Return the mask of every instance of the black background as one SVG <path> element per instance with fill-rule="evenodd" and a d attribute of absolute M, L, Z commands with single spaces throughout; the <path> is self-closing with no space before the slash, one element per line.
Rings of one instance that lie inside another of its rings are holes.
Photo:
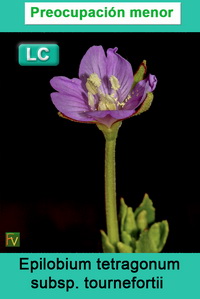
<path fill-rule="evenodd" d="M 0 252 L 101 252 L 101 247 L 99 229 L 105 229 L 104 204 L 104 137 L 95 125 L 71 122 L 57 116 L 57 112 L 50 99 L 50 94 L 53 90 L 49 83 L 51 77 L 62 75 L 70 78 L 77 77 L 80 60 L 91 45 L 102 45 L 104 49 L 118 47 L 118 53 L 131 62 L 134 72 L 143 59 L 147 60 L 148 72 L 156 75 L 158 79 L 153 105 L 149 111 L 141 115 L 124 121 L 119 133 L 117 144 L 117 187 L 118 201 L 121 195 L 135 209 L 141 201 L 145 192 L 149 194 L 156 208 L 157 221 L 168 219 L 170 227 L 170 235 L 163 252 L 200 252 L 198 238 L 200 226 L 200 200 L 198 192 L 199 182 L 199 69 L 199 33 L 194 33 L 27 33 L 3 33 L 1 38 L 0 58 L 1 62 L 1 177 L 0 224 Z M 27 67 L 18 65 L 18 44 L 31 42 L 38 43 L 57 43 L 60 48 L 60 65 L 52 67 Z M 10 231 L 19 231 L 21 235 L 21 248 L 5 248 L 4 234 Z"/>

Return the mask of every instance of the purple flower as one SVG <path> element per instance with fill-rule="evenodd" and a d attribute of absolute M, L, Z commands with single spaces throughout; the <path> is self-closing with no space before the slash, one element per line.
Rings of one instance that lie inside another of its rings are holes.
<path fill-rule="evenodd" d="M 117 48 L 107 50 L 107 56 L 101 46 L 92 46 L 82 58 L 79 69 L 79 78 L 69 79 L 62 76 L 54 77 L 50 82 L 53 88 L 58 92 L 51 93 L 51 98 L 56 108 L 60 111 L 60 115 L 69 119 L 80 122 L 93 123 L 100 123 L 110 127 L 116 122 L 130 117 L 139 112 L 139 108 L 144 111 L 149 109 L 141 106 L 150 106 L 149 103 L 145 104 L 149 94 L 155 89 L 157 81 L 156 77 L 150 74 L 144 79 L 133 85 L 134 79 L 132 68 L 129 62 L 117 53 Z M 146 67 L 143 63 L 144 72 L 146 72 Z"/>

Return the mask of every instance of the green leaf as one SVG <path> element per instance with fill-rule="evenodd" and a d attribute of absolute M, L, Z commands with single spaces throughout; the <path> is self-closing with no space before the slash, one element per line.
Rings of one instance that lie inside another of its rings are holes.
<path fill-rule="evenodd" d="M 120 222 L 120 228 L 121 232 L 124 231 L 124 224 L 127 212 L 128 207 L 125 203 L 124 199 L 122 197 L 120 200 L 120 210 L 119 214 Z"/>
<path fill-rule="evenodd" d="M 149 234 L 148 231 L 143 231 L 140 235 L 139 239 L 140 240 L 136 241 L 136 248 L 135 252 L 138 253 L 156 253 L 157 251 L 157 249 L 153 241 L 149 238 Z"/>
<path fill-rule="evenodd" d="M 141 232 L 142 231 L 145 230 L 148 226 L 147 211 L 145 210 L 143 210 L 138 214 L 136 222 L 137 224 L 137 226 Z"/>
<path fill-rule="evenodd" d="M 142 202 L 139 206 L 135 211 L 134 214 L 135 214 L 135 218 L 137 221 L 137 217 L 140 215 L 138 214 L 144 210 L 147 212 L 147 220 L 148 224 L 150 224 L 154 222 L 155 220 L 155 208 L 153 207 L 153 203 L 149 197 L 148 194 L 145 194 Z"/>
<path fill-rule="evenodd" d="M 114 253 L 116 252 L 114 247 L 110 242 L 108 237 L 104 231 L 103 230 L 99 231 L 101 232 L 102 244 L 104 254 L 105 253 Z"/>
<path fill-rule="evenodd" d="M 132 240 L 131 235 L 130 237 L 130 233 L 129 235 L 126 231 L 123 231 L 121 234 L 121 239 L 124 244 L 129 245 L 130 245 L 130 244 Z"/>
<path fill-rule="evenodd" d="M 124 225 L 124 229 L 128 234 L 135 235 L 137 231 L 137 226 L 135 221 L 135 217 L 133 211 L 131 207 L 128 207 L 127 210 L 126 219 L 125 217 Z"/>
<path fill-rule="evenodd" d="M 118 242 L 117 245 L 117 247 L 120 253 L 133 253 L 133 248 L 132 247 L 125 244 L 121 242 Z"/>
<path fill-rule="evenodd" d="M 136 239 L 129 234 L 125 231 L 124 230 L 121 234 L 121 239 L 124 244 L 129 246 L 132 247 L 134 253 L 136 246 Z"/>
<path fill-rule="evenodd" d="M 136 243 L 136 253 L 156 253 L 160 252 L 163 248 L 166 242 L 169 230 L 168 223 L 167 221 L 163 221 L 161 222 L 155 223 L 151 226 L 149 230 L 146 230 L 141 233 L 139 239 Z"/>
<path fill-rule="evenodd" d="M 145 74 L 146 74 L 147 67 L 146 66 L 146 60 L 143 60 L 143 61 L 140 65 L 137 71 L 134 75 L 134 82 L 132 86 L 132 90 L 138 82 L 144 79 Z"/>
<path fill-rule="evenodd" d="M 165 219 L 164 221 L 156 223 L 153 224 L 150 228 L 149 233 L 149 237 L 155 244 L 157 248 L 157 252 L 160 252 L 163 248 L 166 242 L 169 232 L 169 226 L 167 221 Z"/>
<path fill-rule="evenodd" d="M 125 203 L 123 198 L 121 198 L 120 203 L 120 211 L 119 215 L 120 221 L 120 229 L 121 233 L 125 231 L 129 234 L 134 235 L 136 234 L 137 230 L 137 226 L 135 221 L 135 217 L 132 208 L 127 206 Z"/>

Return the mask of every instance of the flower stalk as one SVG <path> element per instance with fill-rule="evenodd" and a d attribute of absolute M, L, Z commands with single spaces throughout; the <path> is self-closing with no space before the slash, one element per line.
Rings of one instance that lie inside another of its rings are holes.
<path fill-rule="evenodd" d="M 107 234 L 112 245 L 116 245 L 119 241 L 119 234 L 118 221 L 117 212 L 116 189 L 116 171 L 115 158 L 116 140 L 118 135 L 118 131 L 122 123 L 123 122 L 118 122 L 113 124 L 111 128 L 106 127 L 106 126 L 101 124 L 97 124 L 97 127 L 103 132 L 105 139 L 105 204 L 106 218 Z"/>

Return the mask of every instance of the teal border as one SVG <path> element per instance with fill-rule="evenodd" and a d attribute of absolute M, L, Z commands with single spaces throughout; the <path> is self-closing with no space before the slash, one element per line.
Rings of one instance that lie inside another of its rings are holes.
<path fill-rule="evenodd" d="M 112 298 L 119 299 L 123 298 L 130 299 L 170 299 L 179 298 L 183 299 L 194 298 L 200 298 L 199 279 L 200 253 L 183 253 L 179 254 L 171 253 L 145 254 L 124 254 L 78 253 L 23 253 L 17 254 L 9 253 L 7 254 L 0 254 L 0 263 L 1 291 L 0 289 L 1 298 L 11 299 L 12 298 L 31 299 L 33 298 L 64 299 L 68 298 L 73 299 L 85 298 L 83 299 L 108 299 Z M 152 279 L 152 277 L 163 277 L 163 288 L 144 288 L 140 289 L 136 288 L 119 288 L 115 289 L 112 287 L 108 289 L 88 289 L 84 287 L 84 278 L 100 280 L 111 279 L 130 280 L 135 276 L 139 279 Z M 119 268 L 119 270 L 110 269 L 99 271 L 95 265 L 98 258 L 102 261 L 111 261 L 112 258 L 119 261 L 144 261 L 143 264 L 147 261 L 178 261 L 180 266 L 178 271 L 176 266 L 174 271 L 170 266 L 170 270 L 148 270 L 142 269 L 134 273 L 129 270 L 124 270 Z M 92 265 L 91 270 L 86 269 L 76 270 L 50 270 L 46 269 L 42 270 L 36 270 L 31 273 L 27 270 L 20 270 L 20 258 L 27 258 L 30 260 L 23 260 L 23 269 L 28 267 L 26 263 L 30 265 L 30 261 L 38 261 L 42 258 L 46 258 L 47 261 L 59 258 L 63 260 L 67 258 L 72 261 L 89 260 Z M 48 279 L 50 275 L 54 279 L 74 280 L 78 289 L 75 288 L 67 292 L 63 289 L 35 289 L 31 288 L 31 279 Z"/>
<path fill-rule="evenodd" d="M 58 1 L 44 0 L 40 1 L 8 0 L 0 4 L 0 32 L 200 32 L 200 0 L 185 0 L 179 1 L 175 0 L 169 1 L 159 1 L 155 0 L 151 1 L 147 0 L 143 1 L 135 1 L 125 0 L 124 2 L 168 2 L 181 2 L 182 12 L 182 25 L 24 25 L 24 3 L 27 2 L 89 2 L 95 2 L 94 0 L 82 1 L 84 0 L 74 1 L 61 1 L 63 0 Z M 123 2 L 122 0 L 111 1 L 99 0 L 98 2 L 106 2 L 110 3 L 115 2 Z"/>

